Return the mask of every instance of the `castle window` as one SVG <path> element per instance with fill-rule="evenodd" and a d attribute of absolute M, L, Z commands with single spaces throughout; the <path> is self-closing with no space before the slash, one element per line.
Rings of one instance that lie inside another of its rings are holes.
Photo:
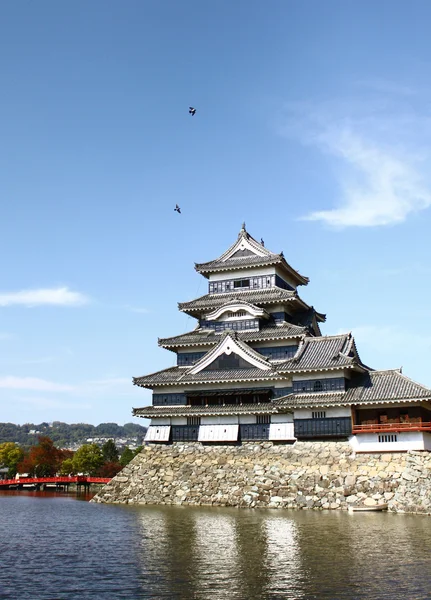
<path fill-rule="evenodd" d="M 201 417 L 187 417 L 187 425 L 190 426 L 199 426 L 201 422 Z"/>
<path fill-rule="evenodd" d="M 312 414 L 312 418 L 315 419 L 319 419 L 326 418 L 326 412 L 324 411 L 313 411 Z"/>
<path fill-rule="evenodd" d="M 293 393 L 315 393 L 331 391 L 343 391 L 346 389 L 345 384 L 345 380 L 342 376 L 337 378 L 332 378 L 317 380 L 312 379 L 310 380 L 297 381 L 293 381 Z"/>
<path fill-rule="evenodd" d="M 270 415 L 257 415 L 256 418 L 256 423 L 259 424 L 270 424 Z"/>
<path fill-rule="evenodd" d="M 395 434 L 387 434 L 385 435 L 379 435 L 378 438 L 378 442 L 380 443 L 393 442 L 397 442 L 397 435 Z"/>
<path fill-rule="evenodd" d="M 240 317 L 246 317 L 247 314 L 246 311 L 238 311 L 236 312 L 230 311 L 227 313 L 227 317 L 229 318 Z"/>
<path fill-rule="evenodd" d="M 238 280 L 234 280 L 234 288 L 250 287 L 250 279 L 240 279 Z"/>

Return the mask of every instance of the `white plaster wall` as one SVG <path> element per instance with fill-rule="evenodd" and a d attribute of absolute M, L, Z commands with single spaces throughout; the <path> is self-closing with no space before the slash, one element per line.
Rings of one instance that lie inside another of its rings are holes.
<path fill-rule="evenodd" d="M 315 372 L 304 374 L 298 375 L 294 375 L 293 380 L 296 381 L 301 381 L 313 379 L 326 379 L 340 377 L 344 376 L 344 370 L 334 370 L 327 372 Z"/>
<path fill-rule="evenodd" d="M 276 269 L 273 267 L 266 267 L 262 268 L 251 268 L 227 272 L 227 271 L 219 273 L 214 273 L 209 276 L 209 280 L 210 282 L 227 280 L 232 279 L 237 279 L 241 278 L 248 279 L 254 277 L 260 276 L 271 275 L 276 274 Z"/>
<path fill-rule="evenodd" d="M 349 439 L 350 444 L 355 452 L 389 452 L 415 450 L 418 451 L 431 449 L 431 436 L 422 432 L 402 432 L 397 434 L 397 442 L 378 442 L 378 434 L 374 434 L 370 433 L 353 436 Z M 386 435 L 383 432 L 379 435 Z M 424 436 L 427 436 L 426 440 Z"/>
<path fill-rule="evenodd" d="M 201 425 L 207 425 L 230 424 L 238 424 L 238 415 L 224 415 L 222 416 L 203 416 L 201 419 Z"/>
<path fill-rule="evenodd" d="M 150 425 L 153 426 L 171 425 L 171 420 L 169 417 L 165 418 L 158 417 L 160 418 L 155 418 L 151 419 L 151 421 Z"/>
<path fill-rule="evenodd" d="M 172 417 L 171 420 L 171 425 L 187 425 L 187 418 L 185 417 Z"/>
<path fill-rule="evenodd" d="M 271 415 L 271 423 L 293 423 L 293 415 L 291 414 L 275 414 Z"/>
<path fill-rule="evenodd" d="M 298 346 L 298 339 L 291 339 L 287 340 L 268 340 L 260 342 L 249 342 L 249 344 L 255 348 L 269 347 L 292 346 Z"/>
<path fill-rule="evenodd" d="M 324 411 L 326 413 L 326 417 L 334 418 L 339 417 L 351 417 L 351 411 L 350 407 L 335 407 L 329 408 L 321 407 L 317 407 L 312 409 L 295 409 L 294 414 L 295 419 L 307 419 L 312 418 L 312 412 L 320 411 Z"/>
<path fill-rule="evenodd" d="M 242 424 L 255 424 L 256 422 L 256 416 L 254 415 L 239 415 L 239 423 Z"/>
<path fill-rule="evenodd" d="M 286 380 L 280 381 L 275 382 L 273 386 L 276 389 L 284 388 L 288 387 L 292 387 L 292 382 L 291 378 L 286 378 Z"/>
<path fill-rule="evenodd" d="M 207 352 L 212 349 L 213 346 L 192 345 L 191 346 L 183 347 L 179 349 L 179 353 L 202 352 Z M 216 342 L 219 338 L 215 338 Z"/>

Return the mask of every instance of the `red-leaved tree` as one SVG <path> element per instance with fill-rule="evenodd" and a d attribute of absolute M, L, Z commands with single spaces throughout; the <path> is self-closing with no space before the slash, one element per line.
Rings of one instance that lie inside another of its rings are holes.
<path fill-rule="evenodd" d="M 37 445 L 30 448 L 29 452 L 19 464 L 18 469 L 20 473 L 28 473 L 33 476 L 38 477 L 47 477 L 54 476 L 60 468 L 61 463 L 66 457 L 63 451 L 55 447 L 53 442 L 48 436 L 39 436 Z"/>

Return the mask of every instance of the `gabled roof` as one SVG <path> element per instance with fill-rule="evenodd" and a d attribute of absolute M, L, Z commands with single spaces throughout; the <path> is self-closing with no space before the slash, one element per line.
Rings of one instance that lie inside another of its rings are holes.
<path fill-rule="evenodd" d="M 308 337 L 303 338 L 294 357 L 280 364 L 277 370 L 287 373 L 298 371 L 333 370 L 341 368 L 352 367 L 360 367 L 365 368 L 360 361 L 359 357 L 356 352 L 353 336 L 350 333 L 336 336 Z"/>
<path fill-rule="evenodd" d="M 134 385 L 149 388 L 160 386 L 179 385 L 190 385 L 210 383 L 224 383 L 245 382 L 262 381 L 281 380 L 285 378 L 274 369 L 264 370 L 259 368 L 204 371 L 194 374 L 190 373 L 190 368 L 178 367 L 172 367 L 146 376 L 133 378 Z"/>
<path fill-rule="evenodd" d="M 237 338 L 245 342 L 250 342 L 280 340 L 285 340 L 304 337 L 307 333 L 307 328 L 287 323 L 283 323 L 282 325 L 265 327 L 257 331 L 237 331 Z M 167 338 L 160 338 L 158 342 L 160 346 L 169 349 L 193 346 L 200 346 L 205 345 L 212 346 L 218 343 L 219 339 L 221 338 L 222 332 L 217 332 L 212 329 L 197 328 L 193 331 L 180 335 Z"/>
<path fill-rule="evenodd" d="M 220 318 L 220 316 L 226 312 L 232 312 L 234 314 L 240 310 L 244 311 L 249 314 L 249 318 L 253 317 L 256 318 L 268 318 L 269 316 L 267 312 L 263 309 L 257 306 L 243 300 L 239 299 L 234 301 L 228 302 L 217 308 L 213 311 L 206 314 L 206 320 L 215 320 Z"/>
<path fill-rule="evenodd" d="M 193 376 L 207 367 L 212 363 L 220 356 L 224 354 L 228 355 L 232 354 L 236 354 L 253 367 L 267 371 L 272 370 L 267 357 L 263 356 L 245 343 L 240 340 L 234 331 L 227 330 L 223 334 L 220 339 L 218 344 L 210 350 L 190 368 L 190 372 Z"/>
<path fill-rule="evenodd" d="M 167 385 L 178 385 L 223 382 L 271 380 L 286 380 L 290 374 L 302 372 L 308 373 L 337 370 L 348 368 L 362 371 L 366 369 L 354 352 L 351 333 L 338 336 L 318 337 L 307 337 L 302 340 L 294 357 L 286 361 L 280 362 L 273 362 L 252 349 L 235 334 L 235 343 L 252 358 L 255 365 L 259 363 L 260 367 L 206 371 L 195 372 L 197 367 L 207 364 L 218 353 L 214 347 L 191 367 L 174 367 L 143 377 L 134 378 L 134 383 L 143 387 L 153 387 Z M 233 332 L 225 333 L 223 339 L 233 340 Z M 221 341 L 217 347 L 221 350 Z"/>
<path fill-rule="evenodd" d="M 357 375 L 351 380 L 349 388 L 344 392 L 310 393 L 308 394 L 300 393 L 287 395 L 276 400 L 275 404 L 293 409 L 298 408 L 327 407 L 333 406 L 366 405 L 410 402 L 427 401 L 431 400 L 431 390 L 406 377 L 397 370 L 385 370 L 383 371 L 372 371 Z"/>
<path fill-rule="evenodd" d="M 243 224 L 237 240 L 218 258 L 209 262 L 203 263 L 195 263 L 195 269 L 207 278 L 212 273 L 223 271 L 229 271 L 250 268 L 258 266 L 265 266 L 278 264 L 287 272 L 297 285 L 305 285 L 309 282 L 308 278 L 303 276 L 289 265 L 285 259 L 283 253 L 277 254 L 271 252 L 249 234 L 245 228 L 245 224 Z"/>

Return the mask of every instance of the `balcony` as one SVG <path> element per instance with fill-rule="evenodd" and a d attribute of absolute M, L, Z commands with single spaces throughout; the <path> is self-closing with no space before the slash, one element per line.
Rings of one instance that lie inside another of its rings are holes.
<path fill-rule="evenodd" d="M 423 422 L 419 420 L 418 421 L 400 422 L 371 423 L 361 424 L 353 424 L 352 432 L 354 435 L 364 433 L 384 433 L 415 432 L 431 432 L 431 422 Z"/>

